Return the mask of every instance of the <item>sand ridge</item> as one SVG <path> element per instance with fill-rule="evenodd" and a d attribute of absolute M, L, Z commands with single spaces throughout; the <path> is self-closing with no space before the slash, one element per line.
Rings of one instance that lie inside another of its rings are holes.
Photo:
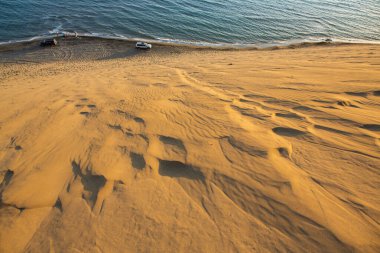
<path fill-rule="evenodd" d="M 0 171 L 1 175 L 0 252 L 306 252 L 377 252 L 380 248 L 380 200 L 379 196 L 380 140 L 380 51 L 377 45 L 344 45 L 264 51 L 197 51 L 171 55 L 136 56 L 132 58 L 95 61 L 0 65 Z"/>

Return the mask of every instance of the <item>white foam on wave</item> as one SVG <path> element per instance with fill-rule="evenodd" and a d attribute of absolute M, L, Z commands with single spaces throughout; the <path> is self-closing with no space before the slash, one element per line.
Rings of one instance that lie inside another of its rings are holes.
<path fill-rule="evenodd" d="M 61 32 L 62 28 L 62 24 L 60 24 L 52 30 L 49 31 L 48 34 L 55 34 Z"/>

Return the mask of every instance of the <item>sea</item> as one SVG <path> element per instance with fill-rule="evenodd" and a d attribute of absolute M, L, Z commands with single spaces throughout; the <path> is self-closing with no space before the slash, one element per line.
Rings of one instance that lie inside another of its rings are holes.
<path fill-rule="evenodd" d="M 380 43 L 380 0 L 227 0 L 46 0 L 0 0 L 0 44 L 23 41 L 36 40 L 47 37 L 75 34 L 79 36 L 97 37 L 113 39 L 157 41 L 164 43 L 215 46 L 251 46 L 280 45 L 304 42 L 315 42 L 327 39 L 343 42 L 364 43 Z"/>

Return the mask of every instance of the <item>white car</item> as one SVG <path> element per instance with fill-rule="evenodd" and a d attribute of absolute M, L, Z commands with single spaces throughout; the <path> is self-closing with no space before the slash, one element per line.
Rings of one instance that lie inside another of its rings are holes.
<path fill-rule="evenodd" d="M 151 49 L 152 47 L 152 45 L 148 43 L 142 42 L 137 42 L 136 44 L 136 48 L 139 49 Z"/>

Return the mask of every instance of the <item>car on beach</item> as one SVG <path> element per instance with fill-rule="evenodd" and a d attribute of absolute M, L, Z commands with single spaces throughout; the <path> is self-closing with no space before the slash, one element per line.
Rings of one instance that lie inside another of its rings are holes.
<path fill-rule="evenodd" d="M 152 45 L 148 43 L 142 42 L 137 42 L 136 44 L 136 48 L 139 49 L 151 49 L 152 47 Z"/>
<path fill-rule="evenodd" d="M 54 46 L 58 45 L 58 43 L 56 39 L 46 39 L 42 41 L 41 40 L 40 46 Z"/>

